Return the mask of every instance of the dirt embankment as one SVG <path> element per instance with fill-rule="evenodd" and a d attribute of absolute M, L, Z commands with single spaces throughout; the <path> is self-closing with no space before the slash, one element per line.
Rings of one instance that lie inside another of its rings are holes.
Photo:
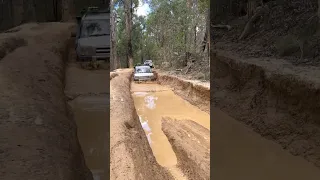
<path fill-rule="evenodd" d="M 119 75 L 115 72 L 110 72 L 110 80 L 117 76 Z"/>
<path fill-rule="evenodd" d="M 155 72 L 157 77 L 157 82 L 160 84 L 164 85 L 168 85 L 173 88 L 174 92 L 192 104 L 196 106 L 202 110 L 208 113 L 210 113 L 210 84 L 206 83 L 202 83 L 197 81 L 187 80 L 171 75 L 168 75 L 164 73 L 159 72 Z"/>
<path fill-rule="evenodd" d="M 72 119 L 72 115 L 68 111 L 63 90 L 64 90 L 64 65 L 66 58 L 66 52 L 68 41 L 73 24 L 61 23 L 48 23 L 38 24 L 34 23 L 20 26 L 18 31 L 13 31 L 10 33 L 0 34 L 0 41 L 1 47 L 8 47 L 0 61 L 0 145 L 0 174 L 2 180 L 21 179 L 30 179 L 35 180 L 39 179 L 82 180 L 88 180 L 92 179 L 92 174 L 86 166 L 84 160 L 82 151 L 78 142 L 75 123 Z M 13 38 L 20 39 L 17 41 L 10 41 Z M 8 45 L 7 41 L 14 43 Z"/>
<path fill-rule="evenodd" d="M 253 58 L 243 59 L 233 55 L 229 52 L 225 52 L 219 51 L 216 55 L 212 57 L 213 65 L 212 82 L 213 90 L 213 101 L 214 105 L 226 112 L 231 116 L 253 128 L 256 132 L 267 138 L 275 141 L 280 144 L 294 155 L 302 156 L 309 161 L 313 162 L 316 166 L 320 167 L 320 123 L 319 119 L 320 115 L 320 100 L 319 90 L 320 80 L 320 69 L 315 67 L 313 68 L 295 67 L 286 61 L 278 59 L 257 59 Z"/>
<path fill-rule="evenodd" d="M 290 62 L 305 66 L 306 64 L 319 67 L 320 63 L 320 56 L 319 45 L 320 35 L 318 26 L 319 20 L 317 13 L 319 5 L 317 0 L 293 0 L 269 0 L 264 2 L 263 10 L 268 13 L 261 13 L 255 21 L 248 19 L 248 16 L 244 15 L 240 17 L 233 17 L 237 14 L 231 14 L 228 12 L 234 12 L 234 8 L 223 11 L 224 15 L 220 17 L 213 14 L 216 11 L 212 11 L 211 18 L 212 25 L 225 24 L 230 25 L 232 28 L 228 31 L 227 28 L 211 28 L 211 48 L 218 50 L 232 51 L 234 53 L 248 57 L 253 57 L 258 58 L 265 57 L 284 58 Z M 301 44 L 302 46 L 304 58 L 300 59 L 301 55 L 300 48 Z M 247 25 L 248 21 L 253 23 L 251 25 Z M 256 12 L 262 12 L 261 9 L 257 11 L 257 7 Z M 245 30 L 245 28 L 247 33 L 242 34 Z M 248 36 L 241 36 L 245 34 Z M 226 8 L 231 8 L 227 6 Z"/>
<path fill-rule="evenodd" d="M 148 143 L 148 141 L 142 128 L 136 112 L 130 90 L 130 81 L 132 74 L 131 70 L 119 72 L 117 76 L 112 79 L 110 83 L 110 157 L 110 179 L 113 180 L 128 179 L 129 176 L 132 179 L 174 179 L 164 168 L 157 164 L 156 160 Z"/>
<path fill-rule="evenodd" d="M 162 129 L 167 137 L 177 157 L 178 161 L 177 167 L 182 170 L 189 179 L 210 179 L 210 131 L 193 121 L 189 120 L 173 120 L 169 118 L 163 118 L 162 123 Z M 188 80 L 175 76 L 157 72 L 156 74 L 158 83 L 170 86 L 174 91 L 178 95 L 205 112 L 210 113 L 210 84 L 192 80 Z"/>
<path fill-rule="evenodd" d="M 193 180 L 202 179 L 210 179 L 210 131 L 198 124 L 193 121 L 189 120 L 174 120 L 166 117 L 162 119 L 162 129 L 171 144 L 173 149 L 176 154 L 178 161 L 177 167 L 181 169 L 188 178 Z"/>

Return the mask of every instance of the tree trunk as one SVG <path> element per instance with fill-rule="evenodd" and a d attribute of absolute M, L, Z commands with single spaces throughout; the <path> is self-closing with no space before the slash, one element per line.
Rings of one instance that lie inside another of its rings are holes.
<path fill-rule="evenodd" d="M 24 17 L 23 21 L 24 23 L 27 22 L 31 22 L 36 21 L 36 16 L 35 11 L 34 0 L 24 0 L 23 3 L 24 14 L 23 18 Z"/>
<path fill-rule="evenodd" d="M 188 59 L 189 55 L 187 49 L 187 30 L 185 30 L 184 33 L 184 40 L 185 48 L 184 46 L 185 55 L 184 66 L 187 66 L 188 64 Z"/>
<path fill-rule="evenodd" d="M 253 16 L 255 12 L 257 7 L 262 4 L 258 4 L 262 1 L 258 0 L 249 0 L 247 4 L 247 9 L 248 19 L 249 19 Z"/>
<path fill-rule="evenodd" d="M 320 0 L 318 0 L 318 9 L 317 14 L 320 19 Z"/>
<path fill-rule="evenodd" d="M 202 49 L 201 47 L 202 52 L 204 52 L 206 47 L 208 43 L 208 38 L 210 31 L 209 33 L 210 25 L 210 9 L 208 9 L 207 12 L 206 25 L 206 29 L 203 41 L 202 42 Z"/>
<path fill-rule="evenodd" d="M 62 0 L 62 4 L 61 2 L 62 8 L 62 21 L 72 21 L 74 16 L 75 16 L 75 5 L 74 0 Z"/>
<path fill-rule="evenodd" d="M 111 62 L 111 70 L 113 70 L 119 68 L 119 64 L 117 56 L 116 41 L 116 12 L 114 8 L 114 1 L 116 0 L 111 0 L 111 18 L 110 22 L 111 28 Z"/>
<path fill-rule="evenodd" d="M 197 52 L 197 31 L 198 23 L 197 23 L 199 15 L 198 6 L 198 0 L 194 0 L 194 13 L 196 17 L 195 19 L 194 30 L 194 47 L 193 47 L 195 52 Z"/>
<path fill-rule="evenodd" d="M 131 68 L 133 67 L 133 53 L 131 40 L 132 38 L 132 4 L 132 0 L 125 0 L 124 4 L 125 14 L 126 33 L 127 37 L 127 61 L 130 69 Z"/>

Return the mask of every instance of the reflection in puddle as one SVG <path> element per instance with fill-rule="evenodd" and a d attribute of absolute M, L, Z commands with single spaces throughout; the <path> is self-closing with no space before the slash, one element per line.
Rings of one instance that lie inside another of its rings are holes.
<path fill-rule="evenodd" d="M 152 132 L 151 134 L 151 132 L 147 134 L 147 138 L 150 145 L 152 144 L 151 137 Z"/>
<path fill-rule="evenodd" d="M 142 121 L 140 120 L 142 126 L 145 131 L 150 132 L 151 132 L 151 128 L 149 127 L 147 119 L 146 121 Z M 138 117 L 141 119 L 141 116 Z"/>
<path fill-rule="evenodd" d="M 109 147 L 107 143 L 109 139 L 108 134 L 109 130 L 107 124 L 106 118 L 108 115 L 108 108 L 109 99 L 102 97 L 79 97 L 70 103 L 73 108 L 74 115 L 78 130 L 77 134 L 79 139 L 82 150 L 84 154 L 85 160 L 88 167 L 91 171 L 95 180 L 105 180 L 109 179 L 108 175 L 109 163 L 109 155 L 107 151 Z"/>
<path fill-rule="evenodd" d="M 151 140 L 151 136 L 152 132 L 151 134 L 151 129 L 148 124 L 148 120 L 144 121 L 142 120 L 141 116 L 139 116 L 140 122 L 142 127 L 146 133 L 149 144 L 153 143 L 152 142 Z"/>
<path fill-rule="evenodd" d="M 138 84 L 132 83 L 131 89 L 136 109 L 140 119 L 141 125 L 144 130 L 155 157 L 160 165 L 167 167 L 171 167 L 176 165 L 177 161 L 176 157 L 167 138 L 162 131 L 161 126 L 161 119 L 165 116 L 181 120 L 186 119 L 193 120 L 205 127 L 210 129 L 210 121 L 209 114 L 202 111 L 176 95 L 169 89 L 164 86 L 161 86 L 157 84 Z"/>
<path fill-rule="evenodd" d="M 149 93 L 145 92 L 135 92 L 134 94 L 137 96 L 143 97 Z"/>
<path fill-rule="evenodd" d="M 152 96 L 146 96 L 145 99 L 146 107 L 150 109 L 154 109 L 156 107 L 155 100 L 159 99 L 156 97 L 156 98 Z"/>

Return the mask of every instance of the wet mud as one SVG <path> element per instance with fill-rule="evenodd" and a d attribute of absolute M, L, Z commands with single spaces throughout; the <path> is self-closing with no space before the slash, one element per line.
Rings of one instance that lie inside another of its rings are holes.
<path fill-rule="evenodd" d="M 174 92 L 175 93 L 193 105 L 197 107 L 203 111 L 210 113 L 210 83 L 203 83 L 196 81 L 191 80 L 187 80 L 174 76 L 170 75 L 157 71 L 156 73 L 155 71 L 157 78 L 157 82 L 162 85 L 170 86 Z"/>
<path fill-rule="evenodd" d="M 286 179 L 291 180 L 303 180 L 301 179 L 316 180 L 320 178 L 320 170 L 311 163 L 298 156 L 294 156 L 273 141 L 265 139 L 255 132 L 238 121 L 225 114 L 220 109 L 213 108 L 211 115 L 214 119 L 212 126 L 211 133 L 212 149 L 211 153 L 212 163 L 212 178 L 219 180 L 231 180 L 235 179 L 244 180 L 282 180 Z"/>
<path fill-rule="evenodd" d="M 68 100 L 68 104 L 73 115 L 73 119 L 77 126 L 77 136 L 82 149 L 86 165 L 92 174 L 93 180 L 108 180 L 110 176 L 109 165 L 110 158 L 109 153 L 109 121 L 108 121 L 110 114 L 109 110 L 110 104 L 109 85 L 110 77 L 109 79 L 110 70 L 101 68 L 99 69 L 86 69 L 83 64 L 75 62 L 75 51 L 70 49 L 70 52 L 68 56 L 68 62 L 66 68 L 66 73 L 65 94 Z M 107 66 L 107 62 L 102 62 L 106 68 Z"/>
<path fill-rule="evenodd" d="M 174 151 L 177 157 L 178 161 L 177 167 L 182 170 L 183 174 L 185 174 L 188 179 L 197 180 L 210 180 L 210 131 L 206 128 L 191 120 L 184 119 L 176 120 L 169 117 L 162 117 L 162 129 L 171 144 Z M 217 178 L 214 175 L 213 178 Z"/>
<path fill-rule="evenodd" d="M 77 133 L 84 155 L 86 162 L 86 164 L 91 171 L 93 175 L 94 180 L 109 180 L 109 144 L 107 143 L 109 140 L 109 128 L 107 119 L 109 115 L 109 98 L 106 96 L 82 96 L 84 97 L 79 97 L 69 103 L 73 110 L 74 116 L 77 126 Z"/>
<path fill-rule="evenodd" d="M 167 87 L 156 84 L 143 84 L 131 83 L 131 90 L 134 101 L 135 107 L 141 124 L 148 138 L 149 143 L 158 162 L 161 166 L 169 167 L 177 164 L 176 158 L 171 146 L 161 128 L 161 120 L 163 116 L 167 116 L 176 119 L 191 119 L 195 121 L 210 130 L 210 117 L 208 113 L 204 112 L 199 109 L 175 94 L 172 90 Z"/>
<path fill-rule="evenodd" d="M 130 90 L 130 86 L 132 75 L 132 70 L 123 70 L 117 72 L 118 76 L 114 77 L 110 82 L 110 141 L 110 179 L 113 180 L 118 179 L 116 180 L 138 179 L 142 179 L 169 180 L 174 178 L 167 170 L 158 164 L 148 143 L 148 140 L 141 125 L 136 111 L 134 105 Z"/>
<path fill-rule="evenodd" d="M 171 147 L 177 145 L 172 141 L 168 141 L 168 139 L 176 135 L 176 130 L 173 126 L 171 130 L 168 134 L 163 133 L 162 120 L 165 116 L 176 119 L 181 121 L 181 124 L 187 123 L 184 119 L 191 119 L 198 125 L 200 123 L 209 135 L 210 129 L 210 118 L 209 114 L 194 106 L 172 91 L 174 88 L 153 83 L 133 83 L 131 85 L 131 91 L 137 113 L 138 114 L 140 123 L 144 130 L 150 146 L 152 149 L 153 154 L 160 165 L 168 169 L 175 179 L 193 179 L 197 177 L 196 179 L 202 179 L 197 172 L 196 166 L 184 166 L 181 164 L 187 164 L 194 161 L 195 159 L 186 162 L 188 155 L 180 152 L 191 152 L 193 148 L 199 142 L 192 142 L 187 146 L 182 147 L 182 149 L 174 149 Z M 209 160 L 208 162 L 207 160 L 206 173 L 207 178 L 209 178 L 210 166 Z M 210 152 L 210 146 L 208 142 L 210 142 L 210 136 L 207 136 L 207 146 L 204 150 Z M 210 154 L 199 151 L 200 156 L 204 155 L 210 158 Z M 176 152 L 179 155 L 177 160 Z M 171 136 L 173 132 L 175 135 Z M 166 128 L 170 128 L 170 126 Z M 202 147 L 198 149 L 204 148 Z"/>
<path fill-rule="evenodd" d="M 219 51 L 212 58 L 212 65 L 213 69 L 212 78 L 213 105 L 225 112 L 232 117 L 242 122 L 250 127 L 256 132 L 266 138 L 274 141 L 295 156 L 300 156 L 313 163 L 315 166 L 320 167 L 320 125 L 319 121 L 320 113 L 319 95 L 320 75 L 318 68 L 306 67 L 296 67 L 286 61 L 279 59 L 264 59 L 250 58 L 244 59 L 232 54 L 228 52 Z"/>
<path fill-rule="evenodd" d="M 21 31 L 3 34 L 0 34 L 0 41 L 13 37 L 17 37 L 24 40 L 12 42 L 21 44 L 15 44 L 6 50 L 6 54 L 0 54 L 0 102 L 0 180 L 24 179 L 41 180 L 45 179 L 50 180 L 92 180 L 92 175 L 87 167 L 86 167 L 82 151 L 79 144 L 76 132 L 77 128 L 67 107 L 63 90 L 65 73 L 64 68 L 71 29 L 75 25 L 71 23 L 29 23 L 20 26 Z"/>

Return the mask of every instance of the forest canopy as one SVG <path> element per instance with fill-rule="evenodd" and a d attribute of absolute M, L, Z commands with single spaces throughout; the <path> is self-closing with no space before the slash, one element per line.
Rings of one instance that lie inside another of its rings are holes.
<path fill-rule="evenodd" d="M 116 1 L 112 4 L 115 23 L 110 25 L 115 27 L 113 35 L 114 45 L 113 49 L 117 49 L 113 60 L 120 62 L 121 67 L 130 67 L 130 51 L 132 51 L 133 64 L 141 63 L 145 60 L 150 59 L 157 65 L 166 64 L 171 67 L 176 68 L 183 68 L 188 66 L 191 62 L 204 61 L 208 64 L 207 41 L 207 36 L 209 5 L 209 0 L 203 0 L 152 0 L 142 1 L 136 0 Z M 147 3 L 150 12 L 145 16 L 137 14 L 138 8 Z M 132 12 L 131 16 L 126 15 Z M 125 5 L 129 2 L 129 6 Z M 129 25 L 130 29 L 126 29 Z"/>

